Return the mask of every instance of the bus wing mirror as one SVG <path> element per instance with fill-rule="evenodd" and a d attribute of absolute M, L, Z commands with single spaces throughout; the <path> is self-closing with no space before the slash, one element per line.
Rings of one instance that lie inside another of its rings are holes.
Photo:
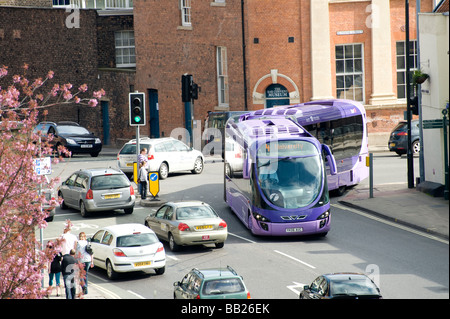
<path fill-rule="evenodd" d="M 337 168 L 335 159 L 331 152 L 331 150 L 328 145 L 324 144 L 322 144 L 322 148 L 325 154 L 325 156 L 329 165 L 331 175 L 336 175 L 337 173 Z"/>

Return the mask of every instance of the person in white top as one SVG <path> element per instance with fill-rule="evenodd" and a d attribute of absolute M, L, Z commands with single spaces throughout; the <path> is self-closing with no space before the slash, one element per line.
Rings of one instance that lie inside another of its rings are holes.
<path fill-rule="evenodd" d="M 94 267 L 93 259 L 93 255 L 89 254 L 87 250 L 86 251 L 86 247 L 89 243 L 86 239 L 86 235 L 84 232 L 80 232 L 79 237 L 79 239 L 77 243 L 77 251 L 76 256 L 78 259 L 78 261 L 84 265 L 85 274 L 84 278 L 81 278 L 81 284 L 83 291 L 84 295 L 88 293 L 88 275 L 89 269 Z"/>
<path fill-rule="evenodd" d="M 77 239 L 75 235 L 71 234 L 71 225 L 72 225 L 69 220 L 67 224 L 66 222 L 66 227 L 62 236 L 61 237 L 62 241 L 61 246 L 61 252 L 63 256 L 67 254 L 69 254 L 71 249 L 76 249 L 76 247 Z"/>

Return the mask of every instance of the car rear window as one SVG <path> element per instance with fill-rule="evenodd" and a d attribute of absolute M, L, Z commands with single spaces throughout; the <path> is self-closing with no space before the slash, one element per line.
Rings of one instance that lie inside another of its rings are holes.
<path fill-rule="evenodd" d="M 130 182 L 126 176 L 122 174 L 114 174 L 110 175 L 102 175 L 93 177 L 91 183 L 91 189 L 94 190 L 112 189 L 129 187 L 131 185 Z"/>
<path fill-rule="evenodd" d="M 197 219 L 206 218 L 211 218 L 218 217 L 216 213 L 210 209 L 204 206 L 194 206 L 190 207 L 181 207 L 176 210 L 176 216 L 177 220 Z"/>
<path fill-rule="evenodd" d="M 119 154 L 122 155 L 131 155 L 136 154 L 136 144 L 125 144 L 123 148 L 120 150 Z M 144 148 L 148 149 L 147 150 L 147 151 L 150 149 L 151 145 L 149 144 L 142 144 L 142 143 L 139 145 L 141 150 Z"/>
<path fill-rule="evenodd" d="M 380 295 L 377 288 L 368 278 L 367 280 L 363 279 L 351 279 L 353 280 L 337 281 L 332 281 L 330 287 L 331 291 L 329 292 L 333 295 Z"/>
<path fill-rule="evenodd" d="M 216 295 L 232 293 L 238 293 L 246 291 L 242 282 L 239 278 L 227 278 L 225 279 L 218 279 L 210 280 L 205 282 L 202 291 L 204 295 Z"/>
<path fill-rule="evenodd" d="M 137 247 L 149 245 L 157 243 L 159 241 L 155 234 L 151 233 L 141 233 L 139 234 L 134 234 L 123 236 L 117 237 L 117 247 Z"/>

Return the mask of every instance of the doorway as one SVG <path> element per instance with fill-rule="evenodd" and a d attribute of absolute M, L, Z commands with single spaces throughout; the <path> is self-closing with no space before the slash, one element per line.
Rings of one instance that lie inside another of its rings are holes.
<path fill-rule="evenodd" d="M 149 101 L 148 106 L 149 104 L 149 114 L 150 118 L 149 122 L 150 126 L 150 138 L 159 138 L 160 136 L 159 123 L 159 112 L 158 95 L 158 91 L 155 89 L 149 89 L 148 91 Z"/>
<path fill-rule="evenodd" d="M 279 84 L 272 84 L 267 87 L 265 94 L 266 100 L 266 108 L 271 108 L 278 105 L 288 105 L 290 104 L 289 93 L 287 89 L 283 85 Z"/>

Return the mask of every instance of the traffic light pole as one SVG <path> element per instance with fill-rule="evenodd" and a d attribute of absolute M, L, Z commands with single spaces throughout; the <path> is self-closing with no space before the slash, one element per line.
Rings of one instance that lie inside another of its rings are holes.
<path fill-rule="evenodd" d="M 406 78 L 405 80 L 406 84 L 407 118 L 407 168 L 408 184 L 408 188 L 414 188 L 414 178 L 413 157 L 411 143 L 411 119 L 412 115 L 411 110 L 411 104 L 410 97 L 411 99 L 410 72 L 410 58 L 409 49 L 410 45 L 409 34 L 409 0 L 405 0 L 405 4 L 406 40 L 405 46 L 406 60 Z"/>

